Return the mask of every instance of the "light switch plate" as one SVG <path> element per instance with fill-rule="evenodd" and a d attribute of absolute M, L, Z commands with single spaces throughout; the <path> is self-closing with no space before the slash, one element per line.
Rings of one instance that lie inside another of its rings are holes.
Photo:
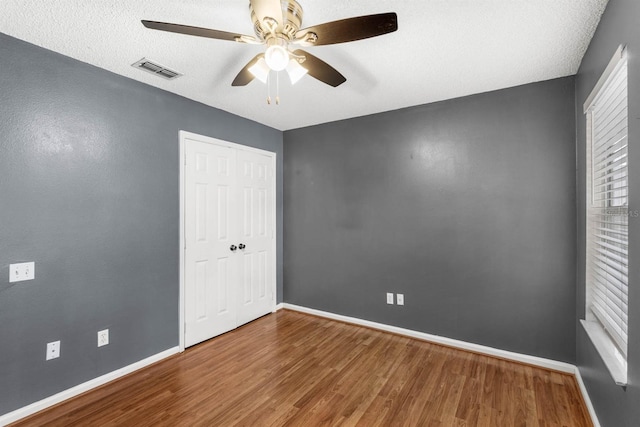
<path fill-rule="evenodd" d="M 10 274 L 9 283 L 29 280 L 33 280 L 35 277 L 35 262 L 25 262 L 23 263 L 10 264 Z"/>
<path fill-rule="evenodd" d="M 397 305 L 404 305 L 404 294 L 397 293 L 396 296 Z"/>

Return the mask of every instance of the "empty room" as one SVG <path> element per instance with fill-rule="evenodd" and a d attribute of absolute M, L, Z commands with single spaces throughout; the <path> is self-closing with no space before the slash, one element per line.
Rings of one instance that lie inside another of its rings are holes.
<path fill-rule="evenodd" d="M 577 426 L 640 427 L 640 158 L 634 146 L 640 136 L 640 10 L 638 0 L 229 0 L 153 1 L 3 0 L 0 4 L 0 426 Z"/>

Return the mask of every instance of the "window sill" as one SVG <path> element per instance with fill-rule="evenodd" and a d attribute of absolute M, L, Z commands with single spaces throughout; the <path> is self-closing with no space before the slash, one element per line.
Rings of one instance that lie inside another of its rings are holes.
<path fill-rule="evenodd" d="M 605 331 L 599 323 L 593 321 L 579 320 L 601 357 L 613 379 L 617 385 L 623 386 L 627 386 L 627 364 Z"/>

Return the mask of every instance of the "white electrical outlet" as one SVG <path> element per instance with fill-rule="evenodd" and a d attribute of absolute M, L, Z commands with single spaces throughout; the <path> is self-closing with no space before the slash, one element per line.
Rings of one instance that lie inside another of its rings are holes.
<path fill-rule="evenodd" d="M 23 263 L 10 264 L 10 273 L 9 282 L 16 282 L 28 280 L 33 280 L 35 277 L 35 262 L 25 262 Z"/>
<path fill-rule="evenodd" d="M 56 342 L 51 342 L 47 344 L 46 359 L 47 360 L 55 359 L 56 358 L 60 357 L 60 341 L 54 341 Z"/>
<path fill-rule="evenodd" d="M 397 305 L 404 305 L 404 294 L 397 293 L 396 296 Z"/>
<path fill-rule="evenodd" d="M 104 329 L 106 330 L 102 330 L 97 333 L 97 346 L 99 347 L 110 344 L 109 343 L 109 329 Z"/>
<path fill-rule="evenodd" d="M 387 304 L 389 304 L 393 305 L 394 303 L 394 294 L 392 293 L 388 293 L 386 294 L 387 300 Z"/>

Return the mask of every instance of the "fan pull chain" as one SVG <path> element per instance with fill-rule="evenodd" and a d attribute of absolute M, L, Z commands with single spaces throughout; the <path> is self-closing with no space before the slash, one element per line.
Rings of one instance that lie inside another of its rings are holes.
<path fill-rule="evenodd" d="M 270 95 L 271 93 L 271 73 L 270 71 L 267 75 L 266 86 L 267 84 L 267 95 L 266 100 L 268 105 L 271 105 L 272 101 L 272 99 Z M 280 104 L 279 91 L 279 72 L 276 72 L 276 89 L 275 104 L 278 105 Z"/>
<path fill-rule="evenodd" d="M 270 77 L 271 73 L 269 72 L 267 75 L 267 98 L 266 100 L 268 105 L 272 104 L 271 103 L 270 90 L 270 84 L 271 80 Z"/>

